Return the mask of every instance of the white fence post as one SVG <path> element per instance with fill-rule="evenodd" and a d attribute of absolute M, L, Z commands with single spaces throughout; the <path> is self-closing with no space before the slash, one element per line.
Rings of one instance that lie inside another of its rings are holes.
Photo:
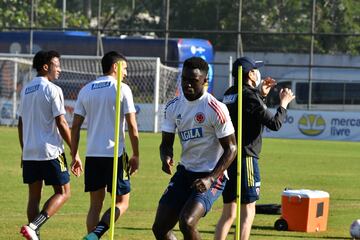
<path fill-rule="evenodd" d="M 158 131 L 158 125 L 159 107 L 159 91 L 160 73 L 160 58 L 157 58 L 156 61 L 156 73 L 155 78 L 154 95 L 154 132 L 157 133 Z"/>
<path fill-rule="evenodd" d="M 18 73 L 18 63 L 17 59 L 15 59 L 14 64 L 14 74 L 13 85 L 12 102 L 12 117 L 13 121 L 12 125 L 15 125 L 16 120 L 17 102 L 17 91 Z"/>

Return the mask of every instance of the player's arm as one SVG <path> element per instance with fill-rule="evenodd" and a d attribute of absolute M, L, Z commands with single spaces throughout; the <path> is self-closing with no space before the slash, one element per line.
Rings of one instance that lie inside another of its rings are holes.
<path fill-rule="evenodd" d="M 55 118 L 57 127 L 58 127 L 60 134 L 71 150 L 71 135 L 69 127 L 64 115 L 60 115 L 56 117 Z"/>
<path fill-rule="evenodd" d="M 160 145 L 160 156 L 162 163 L 162 171 L 163 171 L 171 176 L 172 172 L 171 168 L 174 164 L 173 155 L 173 147 L 175 136 L 175 134 L 174 133 L 164 132 L 163 130 L 162 135 L 162 141 Z"/>
<path fill-rule="evenodd" d="M 280 105 L 277 110 L 277 111 L 274 116 L 267 108 L 266 108 L 262 102 L 259 103 L 257 107 L 254 108 L 254 115 L 258 117 L 263 125 L 264 125 L 271 130 L 276 131 L 277 131 L 281 128 L 282 124 L 283 123 L 286 116 L 287 111 L 286 110 L 287 106 L 295 97 L 290 89 L 281 89 L 280 94 Z M 253 102 L 255 101 L 254 99 Z"/>
<path fill-rule="evenodd" d="M 19 141 L 21 148 L 22 151 L 23 149 L 23 132 L 22 125 L 23 127 L 22 121 L 22 117 L 19 117 L 18 124 L 17 129 L 18 127 L 18 135 Z M 21 153 L 21 157 L 20 161 L 21 161 L 20 165 L 22 168 L 22 155 Z"/>
<path fill-rule="evenodd" d="M 230 135 L 219 139 L 221 145 L 224 150 L 224 151 L 219 160 L 217 164 L 213 170 L 207 177 L 195 180 L 193 186 L 200 192 L 204 192 L 208 190 L 212 184 L 230 165 L 234 159 L 237 153 L 237 146 L 236 142 L 235 133 Z"/>
<path fill-rule="evenodd" d="M 128 132 L 130 140 L 132 147 L 133 154 L 132 155 L 129 162 L 130 166 L 130 175 L 131 175 L 137 171 L 139 167 L 139 137 L 136 119 L 136 116 L 134 112 L 126 114 L 125 115 L 126 121 L 128 125 Z"/>
<path fill-rule="evenodd" d="M 22 150 L 23 148 L 23 131 L 22 127 L 23 127 L 22 121 L 22 117 L 19 117 L 18 124 L 17 129 L 18 127 L 18 135 L 19 141 L 21 148 Z"/>
<path fill-rule="evenodd" d="M 78 153 L 78 147 L 80 139 L 80 132 L 82 124 L 84 120 L 84 117 L 80 115 L 76 114 L 74 114 L 74 115 L 71 132 L 71 157 L 72 155 L 71 169 L 72 173 L 76 176 L 80 176 L 81 172 L 83 171 L 82 164 L 81 160 Z"/>

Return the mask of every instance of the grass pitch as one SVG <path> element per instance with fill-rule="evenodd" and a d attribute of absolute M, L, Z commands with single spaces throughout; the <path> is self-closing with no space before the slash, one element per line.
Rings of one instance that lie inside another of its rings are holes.
<path fill-rule="evenodd" d="M 282 190 L 286 187 L 297 189 L 307 189 L 328 191 L 330 195 L 330 208 L 327 231 L 315 233 L 281 232 L 274 230 L 273 225 L 280 215 L 256 215 L 250 239 L 291 239 L 350 239 L 349 228 L 353 220 L 360 218 L 360 198 L 359 183 L 360 161 L 359 153 L 360 143 L 348 142 L 298 140 L 264 139 L 263 150 L 261 155 L 260 164 L 262 183 L 260 204 L 280 203 Z M 151 230 L 159 198 L 167 186 L 170 177 L 161 171 L 158 148 L 161 140 L 161 134 L 145 133 L 140 133 L 140 170 L 132 179 L 132 189 L 129 209 L 116 225 L 115 232 L 115 239 L 140 240 L 154 239 Z M 20 226 L 27 223 L 26 213 L 27 195 L 27 186 L 22 183 L 22 174 L 20 166 L 21 153 L 18 141 L 16 128 L 0 127 L 0 189 L 1 193 L 0 202 L 0 239 L 20 239 Z M 81 239 L 86 233 L 85 221 L 89 202 L 89 196 L 83 192 L 83 176 L 76 178 L 72 176 L 71 180 L 72 196 L 59 212 L 42 227 L 41 239 L 57 239 L 70 240 Z M 214 229 L 221 212 L 222 200 L 218 199 L 212 210 L 200 223 L 199 228 L 203 239 L 213 239 Z M 81 144 L 81 156 L 84 161 L 86 133 L 82 131 Z M 51 187 L 45 187 L 43 194 L 42 204 L 52 192 Z M 178 140 L 175 144 L 175 160 L 179 159 L 180 148 Z M 110 196 L 107 196 L 104 209 L 110 206 Z M 182 239 L 182 235 L 176 226 L 175 231 L 178 239 Z M 67 149 L 68 165 L 71 160 Z M 108 239 L 108 235 L 104 235 L 103 239 Z"/>

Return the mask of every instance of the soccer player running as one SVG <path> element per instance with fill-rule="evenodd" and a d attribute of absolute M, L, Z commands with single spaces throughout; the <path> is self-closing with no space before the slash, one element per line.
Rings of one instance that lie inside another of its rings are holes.
<path fill-rule="evenodd" d="M 274 116 L 268 109 L 265 104 L 266 97 L 272 88 L 276 85 L 276 81 L 269 77 L 265 78 L 262 82 L 260 72 L 258 68 L 264 65 L 262 61 L 255 61 L 247 57 L 243 57 L 236 60 L 233 64 L 233 69 L 234 85 L 227 90 L 224 95 L 223 101 L 227 106 L 236 130 L 238 121 L 238 67 L 242 66 L 243 91 L 242 128 L 242 142 L 241 193 L 240 239 L 245 240 L 249 239 L 252 225 L 255 215 L 255 202 L 259 199 L 260 189 L 260 174 L 258 164 L 259 155 L 261 150 L 262 142 L 262 133 L 265 126 L 271 130 L 276 131 L 280 129 L 286 116 L 287 106 L 295 97 L 290 89 L 281 89 L 279 94 L 280 100 L 280 104 Z M 224 204 L 221 218 L 219 219 L 214 236 L 215 240 L 224 240 L 226 237 L 236 216 L 237 172 L 237 161 L 233 161 L 228 169 L 229 179 L 223 192 L 223 200 Z"/>
<path fill-rule="evenodd" d="M 115 139 L 114 140 L 115 124 L 116 92 L 118 91 L 116 78 L 118 73 L 118 62 L 122 61 L 122 67 L 121 72 L 124 79 L 127 75 L 127 61 L 124 56 L 114 51 L 105 54 L 101 61 L 104 76 L 102 76 L 84 86 L 79 93 L 74 112 L 74 116 L 71 135 L 72 135 L 72 149 L 77 151 L 80 137 L 80 129 L 86 116 L 87 122 L 87 147 L 85 167 L 85 192 L 90 192 L 90 206 L 86 220 L 88 235 L 83 238 L 91 240 L 98 239 L 109 229 L 110 223 L 110 208 L 104 213 L 100 221 L 99 220 L 102 207 L 106 192 L 112 193 L 112 182 L 113 162 Z M 127 84 L 121 82 L 121 102 L 120 125 L 118 170 L 117 178 L 115 221 L 128 209 L 130 194 L 130 176 L 138 170 L 139 164 L 139 149 L 138 144 L 139 138 L 135 113 L 136 113 L 131 90 Z M 129 160 L 125 150 L 125 119 L 127 124 L 133 154 Z M 80 159 L 76 155 L 72 155 L 73 159 L 72 171 L 76 174 L 80 173 L 82 164 Z"/>
<path fill-rule="evenodd" d="M 63 139 L 70 148 L 71 142 L 70 130 L 64 116 L 65 114 L 64 99 L 62 89 L 51 82 L 58 78 L 61 71 L 60 64 L 60 54 L 54 51 L 40 51 L 33 57 L 33 67 L 37 72 L 37 76 L 24 87 L 21 93 L 21 100 L 19 110 L 18 135 L 22 151 L 23 182 L 28 184 L 29 194 L 27 209 L 27 215 L 29 224 L 22 226 L 20 233 L 28 240 L 35 240 L 40 239 L 39 234 L 40 227 L 52 216 L 57 212 L 60 208 L 70 197 L 70 177 L 64 152 Z M 39 213 L 39 205 L 42 194 L 43 182 L 47 185 L 52 185 L 54 193 L 45 203 L 41 211 Z"/>
<path fill-rule="evenodd" d="M 160 199 L 155 220 L 152 229 L 156 239 L 177 239 L 172 231 L 177 222 L 185 239 L 200 239 L 200 235 L 197 229 L 197 225 L 201 217 L 204 217 L 211 208 L 214 202 L 220 195 L 226 182 L 226 178 L 224 173 L 236 155 L 236 142 L 233 125 L 226 106 L 204 90 L 204 86 L 207 82 L 208 65 L 202 58 L 193 57 L 186 60 L 183 65 L 181 85 L 184 94 L 168 102 L 165 109 L 162 127 L 162 141 L 160 147 L 160 156 L 162 163 L 162 170 L 171 176 L 174 163 L 173 154 L 173 147 L 176 129 L 177 129 L 182 148 L 180 163 L 166 190 Z"/>

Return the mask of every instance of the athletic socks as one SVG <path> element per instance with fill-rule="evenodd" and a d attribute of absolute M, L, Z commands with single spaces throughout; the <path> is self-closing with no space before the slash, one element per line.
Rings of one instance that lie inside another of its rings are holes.
<path fill-rule="evenodd" d="M 47 221 L 49 217 L 46 211 L 41 211 L 39 215 L 30 223 L 29 224 L 28 226 L 32 229 L 36 231 L 38 229 Z"/>
<path fill-rule="evenodd" d="M 100 221 L 97 225 L 95 229 L 92 232 L 100 239 L 103 234 L 109 229 L 109 227 L 105 222 L 101 221 Z"/>
<path fill-rule="evenodd" d="M 100 239 L 103 234 L 109 229 L 109 225 L 106 223 L 104 222 L 107 221 L 103 219 L 109 219 L 110 217 L 110 215 L 111 209 L 108 209 L 104 214 L 101 220 L 97 225 L 93 231 L 91 232 L 93 233 Z M 117 207 L 115 207 L 115 218 L 119 217 L 120 215 L 120 209 Z"/>

